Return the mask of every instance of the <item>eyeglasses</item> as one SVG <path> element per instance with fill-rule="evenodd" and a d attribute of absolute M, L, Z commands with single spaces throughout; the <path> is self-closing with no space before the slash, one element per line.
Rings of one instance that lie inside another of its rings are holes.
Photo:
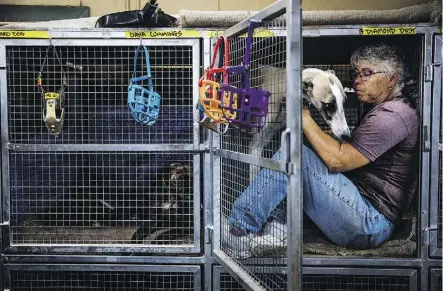
<path fill-rule="evenodd" d="M 354 70 L 350 70 L 350 72 L 349 72 L 352 79 L 356 79 L 358 75 L 362 80 L 367 80 L 373 75 L 375 74 L 386 73 L 382 71 L 378 72 L 374 71 L 370 69 L 364 69 L 359 72 Z"/>

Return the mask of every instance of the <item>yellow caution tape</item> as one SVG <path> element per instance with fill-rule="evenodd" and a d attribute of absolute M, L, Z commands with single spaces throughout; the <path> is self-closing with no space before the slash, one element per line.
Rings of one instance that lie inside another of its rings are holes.
<path fill-rule="evenodd" d="M 59 93 L 52 92 L 48 92 L 44 94 L 45 99 L 59 99 L 60 96 Z"/>
<path fill-rule="evenodd" d="M 221 30 L 216 30 L 212 31 L 207 31 L 207 36 L 210 38 L 217 37 L 223 33 L 223 31 Z"/>
<path fill-rule="evenodd" d="M 416 27 L 362 27 L 360 30 L 360 34 L 363 35 L 409 35 L 416 34 Z"/>
<path fill-rule="evenodd" d="M 46 31 L 12 31 L 0 30 L 0 38 L 46 38 L 44 39 L 50 38 L 50 34 Z"/>
<path fill-rule="evenodd" d="M 202 37 L 202 34 L 197 30 L 150 30 L 148 31 L 126 31 L 125 33 L 125 37 L 128 38 L 198 38 Z"/>
<path fill-rule="evenodd" d="M 205 36 L 205 32 L 207 37 L 211 38 L 216 37 L 220 35 L 225 31 L 221 30 L 212 30 L 201 32 L 197 30 L 154 30 L 144 31 L 138 30 L 136 31 L 125 31 L 125 37 L 128 38 L 188 38 L 200 38 Z M 268 30 L 260 30 L 258 29 L 254 31 L 254 37 L 272 37 L 276 34 Z M 238 37 L 247 37 L 247 33 L 241 35 Z"/>
<path fill-rule="evenodd" d="M 254 30 L 253 37 L 275 37 L 275 33 L 269 30 L 264 30 L 256 29 L 258 30 Z M 239 36 L 240 37 L 247 37 L 248 35 L 249 34 L 245 33 Z"/>

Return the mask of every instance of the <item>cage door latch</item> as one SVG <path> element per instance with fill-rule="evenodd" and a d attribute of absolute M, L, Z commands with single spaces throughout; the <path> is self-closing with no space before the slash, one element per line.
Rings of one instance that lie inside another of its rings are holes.
<path fill-rule="evenodd" d="M 424 245 L 429 246 L 430 244 L 430 232 L 433 231 L 437 230 L 437 226 L 436 225 L 432 225 L 428 227 L 427 227 L 422 230 L 422 241 Z"/>
<path fill-rule="evenodd" d="M 432 63 L 425 66 L 424 74 L 425 80 L 425 82 L 429 82 L 433 81 L 433 67 L 437 67 L 441 66 L 442 63 L 440 62 L 434 62 L 436 63 Z"/>
<path fill-rule="evenodd" d="M 429 133 L 428 127 L 429 126 L 425 125 L 423 131 L 423 151 L 426 152 L 430 152 L 431 148 L 430 144 Z"/>
<path fill-rule="evenodd" d="M 293 168 L 291 163 L 290 162 L 290 128 L 286 128 L 281 135 L 281 156 L 282 154 L 281 162 L 281 170 L 282 170 L 289 175 L 293 173 Z"/>
<path fill-rule="evenodd" d="M 206 228 L 207 230 L 205 237 L 205 244 L 211 244 L 212 242 L 213 234 L 213 230 L 214 230 L 213 226 L 209 226 Z"/>

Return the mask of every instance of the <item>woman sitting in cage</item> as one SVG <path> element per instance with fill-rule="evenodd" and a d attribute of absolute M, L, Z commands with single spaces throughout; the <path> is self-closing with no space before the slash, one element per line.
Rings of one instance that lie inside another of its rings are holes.
<path fill-rule="evenodd" d="M 303 108 L 302 125 L 305 140 L 309 144 L 302 146 L 303 207 L 305 212 L 330 241 L 338 245 L 358 249 L 367 249 L 380 246 L 390 238 L 396 224 L 405 214 L 415 193 L 418 179 L 416 169 L 419 132 L 419 116 L 416 106 L 417 93 L 413 82 L 407 80 L 405 63 L 395 49 L 384 44 L 362 46 L 354 52 L 350 59 L 355 91 L 359 101 L 371 106 L 370 110 L 360 121 L 348 141 L 340 142 L 322 131 L 310 115 L 309 110 Z M 284 219 L 284 215 L 277 218 L 277 207 L 286 196 L 287 179 L 285 174 L 263 168 L 235 202 L 229 220 L 229 230 L 232 235 L 243 237 L 262 235 L 265 224 L 273 220 Z M 278 150 L 272 159 L 279 159 L 280 152 Z"/>

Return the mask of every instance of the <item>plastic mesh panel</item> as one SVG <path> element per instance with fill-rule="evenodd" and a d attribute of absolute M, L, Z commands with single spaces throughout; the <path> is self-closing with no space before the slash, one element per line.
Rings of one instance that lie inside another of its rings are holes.
<path fill-rule="evenodd" d="M 155 244 L 175 244 L 192 243 L 193 227 L 193 155 L 189 153 L 105 152 L 95 153 L 65 152 L 61 153 L 41 152 L 11 152 L 10 157 L 11 234 L 13 243 L 72 243 L 76 244 L 87 243 L 149 243 L 144 238 L 156 230 L 166 230 L 169 239 L 159 237 L 151 242 Z M 132 237 L 137 230 L 138 238 Z M 176 241 L 171 243 L 174 236 Z"/>
<path fill-rule="evenodd" d="M 116 47 L 112 46 L 82 47 L 78 46 L 68 47 L 56 47 L 68 79 L 68 86 L 66 92 L 65 120 L 62 132 L 57 139 L 49 135 L 42 116 L 43 101 L 40 92 L 38 92 L 36 78 L 44 59 L 48 47 L 29 46 L 7 47 L 8 116 L 9 138 L 11 143 L 30 143 L 34 144 L 51 143 L 71 143 L 75 144 L 102 143 L 120 144 L 125 143 L 192 143 L 193 138 L 192 95 L 192 46 L 177 46 L 171 47 L 159 46 L 149 47 L 151 68 L 155 91 L 162 96 L 159 118 L 154 126 L 144 126 L 136 122 L 130 115 L 127 103 L 127 91 L 133 68 L 133 60 L 136 47 Z M 50 51 L 48 62 L 43 71 L 43 86 L 46 91 L 57 91 L 61 85 L 61 68 L 54 54 Z M 146 75 L 146 67 L 143 54 L 139 54 L 136 76 Z M 147 81 L 143 81 L 143 86 L 147 88 Z"/>
<path fill-rule="evenodd" d="M 41 290 L 104 290 L 151 290 L 155 291 L 174 290 L 182 290 L 180 291 L 194 290 L 194 274 L 180 273 L 172 273 L 168 272 L 160 273 L 110 272 L 76 272 L 68 271 L 46 272 L 11 272 L 11 290 L 22 290 L 26 291 L 30 290 L 34 291 Z"/>
<path fill-rule="evenodd" d="M 303 291 L 375 291 L 407 291 L 411 290 L 410 281 L 410 277 L 391 276 L 389 277 L 385 276 L 355 275 L 357 276 L 329 275 L 305 275 L 303 277 Z M 234 278 L 228 274 L 221 274 L 220 279 L 220 291 L 229 291 L 227 290 L 241 291 L 245 290 L 240 284 L 236 282 Z M 280 284 L 273 286 L 270 290 L 287 290 L 287 286 L 279 280 Z M 271 274 L 267 274 L 266 277 L 277 276 L 281 276 L 283 275 Z"/>

